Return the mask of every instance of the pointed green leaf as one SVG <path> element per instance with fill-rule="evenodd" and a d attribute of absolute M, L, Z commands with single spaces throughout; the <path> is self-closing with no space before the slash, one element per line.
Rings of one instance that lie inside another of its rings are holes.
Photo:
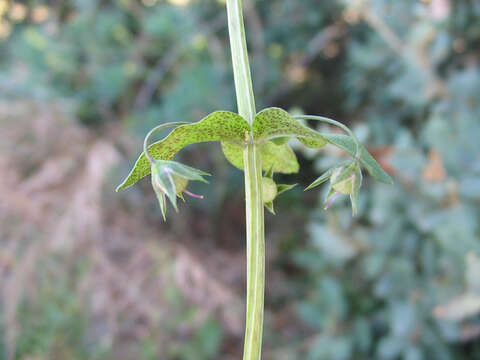
<path fill-rule="evenodd" d="M 273 107 L 265 109 L 258 113 L 255 118 L 253 124 L 254 140 L 269 140 L 294 136 L 307 146 L 317 148 L 321 147 L 327 144 L 327 140 L 320 133 L 305 126 L 291 116 L 289 113 L 282 109 Z"/>
<path fill-rule="evenodd" d="M 281 145 L 275 145 L 272 141 L 268 141 L 259 145 L 262 161 L 262 169 L 266 171 L 273 167 L 273 172 L 288 174 L 298 172 L 299 168 L 295 153 L 293 151 L 287 144 Z M 222 143 L 222 149 L 227 159 L 231 164 L 240 169 L 243 169 L 243 148 L 237 145 L 229 143 Z"/>
<path fill-rule="evenodd" d="M 388 184 L 393 184 L 393 180 L 381 167 L 378 163 L 363 146 L 361 146 L 360 161 L 370 175 L 378 181 Z M 355 156 L 356 146 L 354 140 L 350 137 L 346 135 L 336 134 L 322 134 L 328 141 L 330 143 L 342 149 L 350 154 L 350 155 Z"/>
<path fill-rule="evenodd" d="M 273 204 L 273 202 L 268 202 L 263 205 L 267 208 L 267 210 L 274 215 L 276 215 Z"/>
<path fill-rule="evenodd" d="M 164 139 L 149 146 L 149 151 L 152 156 L 157 159 L 171 160 L 181 149 L 188 145 L 201 142 L 216 141 L 222 141 L 241 145 L 245 143 L 245 137 L 250 128 L 249 124 L 239 115 L 228 111 L 218 111 L 209 115 L 200 121 L 195 123 L 180 126 L 175 129 Z M 150 165 L 143 152 L 136 162 L 133 169 L 124 181 L 117 187 L 117 191 L 128 187 L 132 185 L 142 178 L 150 173 Z"/>

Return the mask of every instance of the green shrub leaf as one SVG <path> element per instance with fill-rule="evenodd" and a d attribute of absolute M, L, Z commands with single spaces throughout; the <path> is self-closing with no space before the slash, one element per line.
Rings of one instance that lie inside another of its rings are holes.
<path fill-rule="evenodd" d="M 201 142 L 215 141 L 219 141 L 236 144 L 241 149 L 246 140 L 246 134 L 250 131 L 250 126 L 240 115 L 226 111 L 216 111 L 198 122 L 180 126 L 175 129 L 164 139 L 149 146 L 149 152 L 155 159 L 172 160 L 177 153 L 183 148 L 188 145 Z M 151 169 L 148 161 L 143 152 L 137 160 L 132 170 L 123 182 L 117 187 L 117 191 L 127 188 L 150 173 Z"/>

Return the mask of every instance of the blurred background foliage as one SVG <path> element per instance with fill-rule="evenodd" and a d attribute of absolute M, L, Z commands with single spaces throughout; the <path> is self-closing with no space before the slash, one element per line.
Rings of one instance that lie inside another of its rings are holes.
<path fill-rule="evenodd" d="M 204 145 L 181 153 L 186 162 L 216 174 L 210 186 L 196 189 L 208 199 L 193 202 L 163 224 L 148 183 L 118 195 L 112 192 L 138 154 L 143 134 L 154 125 L 168 121 L 196 121 L 215 109 L 236 110 L 224 7 L 222 0 L 122 0 L 0 1 L 0 167 L 1 171 L 0 236 L 0 359 L 163 359 L 167 360 L 240 359 L 242 344 L 244 280 L 244 219 L 242 174 L 225 163 L 218 146 Z M 279 199 L 277 217 L 267 216 L 268 261 L 264 359 L 346 360 L 371 359 L 383 360 L 480 359 L 480 2 L 473 0 L 370 0 L 332 1 L 245 0 L 247 32 L 258 109 L 271 106 L 333 117 L 348 124 L 396 181 L 393 187 L 366 180 L 357 218 L 351 218 L 348 203 L 339 201 L 325 213 L 322 190 L 303 193 L 300 187 Z M 304 186 L 343 155 L 331 149 L 308 150 L 295 143 L 303 173 L 284 179 Z"/>

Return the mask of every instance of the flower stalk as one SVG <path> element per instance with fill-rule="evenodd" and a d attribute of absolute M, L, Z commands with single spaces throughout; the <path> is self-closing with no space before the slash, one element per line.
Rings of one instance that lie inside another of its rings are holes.
<path fill-rule="evenodd" d="M 246 318 L 246 325 L 243 360 L 260 360 L 262 343 L 264 303 L 265 269 L 264 213 L 264 205 L 262 199 L 262 165 L 259 150 L 253 140 L 253 133 L 246 134 L 247 144 L 243 153 L 245 184 L 246 209 L 247 285 Z M 238 109 L 238 113 L 252 125 L 256 113 L 248 55 L 244 28 L 242 2 L 241 0 L 227 0 L 228 25 L 232 57 L 232 61 Z"/>

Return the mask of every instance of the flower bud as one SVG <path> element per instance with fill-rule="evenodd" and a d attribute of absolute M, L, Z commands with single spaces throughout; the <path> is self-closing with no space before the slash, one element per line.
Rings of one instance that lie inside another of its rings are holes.
<path fill-rule="evenodd" d="M 278 191 L 277 189 L 277 185 L 273 180 L 273 179 L 266 177 L 262 177 L 262 197 L 263 203 L 268 203 L 273 201 L 277 195 Z"/>
<path fill-rule="evenodd" d="M 330 180 L 332 188 L 336 191 L 342 194 L 349 194 L 353 192 L 355 181 L 356 173 L 355 169 L 356 167 L 354 162 L 348 166 L 342 166 L 335 169 L 332 174 Z"/>
<path fill-rule="evenodd" d="M 173 161 L 157 160 L 151 165 L 151 172 L 152 186 L 157 196 L 160 206 L 163 218 L 166 219 L 166 198 L 167 196 L 176 211 L 178 211 L 177 202 L 177 196 L 183 198 L 183 192 L 195 197 L 203 198 L 186 190 L 189 180 L 196 180 L 204 182 L 208 182 L 203 177 L 209 174 L 185 165 Z"/>
<path fill-rule="evenodd" d="M 325 209 L 326 210 L 331 206 L 337 197 L 341 194 L 349 195 L 351 201 L 353 214 L 356 215 L 358 194 L 362 181 L 362 175 L 359 162 L 356 160 L 328 170 L 318 178 L 310 185 L 305 189 L 307 190 L 319 185 L 328 180 L 330 180 L 330 188 L 325 200 L 326 204 Z"/>
<path fill-rule="evenodd" d="M 271 213 L 275 215 L 273 203 L 274 199 L 280 194 L 289 190 L 296 186 L 296 184 L 291 185 L 285 184 L 276 184 L 273 178 L 273 167 L 271 167 L 265 174 L 262 178 L 262 200 L 265 206 Z"/>
<path fill-rule="evenodd" d="M 342 194 L 349 195 L 351 202 L 353 215 L 355 215 L 357 210 L 358 195 L 362 180 L 362 173 L 358 161 L 354 161 L 348 165 L 336 168 L 332 173 L 330 180 L 331 187 L 326 199 L 327 203 L 325 210 L 331 205 L 337 196 L 337 194 Z"/>

